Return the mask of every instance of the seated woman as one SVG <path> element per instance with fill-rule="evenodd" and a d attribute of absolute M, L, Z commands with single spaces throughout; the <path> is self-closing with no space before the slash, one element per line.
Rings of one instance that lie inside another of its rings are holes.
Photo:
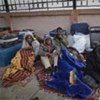
<path fill-rule="evenodd" d="M 56 71 L 58 60 L 58 53 L 57 49 L 52 40 L 50 37 L 46 37 L 44 40 L 44 43 L 41 44 L 39 53 L 41 58 L 41 60 L 46 70 L 47 74 L 52 74 L 52 72 Z"/>
<path fill-rule="evenodd" d="M 35 54 L 35 57 L 38 55 L 40 44 L 33 34 L 29 31 L 25 34 L 22 46 L 22 48 L 26 48 L 30 46 L 32 46 L 33 49 Z"/>
<path fill-rule="evenodd" d="M 29 32 L 28 31 L 25 35 L 23 42 L 22 49 L 18 51 L 13 59 L 12 59 L 10 67 L 6 69 L 3 75 L 3 86 L 11 86 L 13 83 L 24 80 L 24 79 L 32 74 L 34 70 L 34 64 L 35 56 L 37 55 L 37 51 L 34 50 L 38 48 L 34 48 L 37 46 L 35 43 L 38 43 L 35 39 L 33 35 Z"/>
<path fill-rule="evenodd" d="M 62 57 L 59 59 L 58 64 L 58 70 L 55 74 L 51 75 L 51 80 L 45 81 L 45 84 L 50 87 L 59 91 L 62 93 L 67 94 L 65 95 L 75 97 L 82 98 L 86 98 L 92 95 L 92 91 L 90 87 L 89 87 L 84 83 L 82 82 L 83 74 L 83 70 L 85 66 L 83 62 L 77 59 L 72 55 L 70 53 L 67 49 L 61 49 Z"/>

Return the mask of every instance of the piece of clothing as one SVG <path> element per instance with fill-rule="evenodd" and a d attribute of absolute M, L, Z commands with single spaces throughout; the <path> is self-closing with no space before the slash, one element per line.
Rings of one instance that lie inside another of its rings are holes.
<path fill-rule="evenodd" d="M 41 60 L 45 68 L 47 69 L 53 65 L 53 66 L 57 66 L 58 62 L 58 55 L 56 55 L 52 56 L 51 58 L 48 58 L 47 56 L 43 56 L 42 55 Z"/>
<path fill-rule="evenodd" d="M 22 43 L 22 48 L 26 48 L 30 46 L 29 45 L 25 39 L 28 35 L 32 36 L 33 39 L 32 46 L 36 57 L 38 55 L 39 51 L 40 44 L 37 40 L 33 35 L 31 32 L 27 32 L 24 37 L 23 44 Z"/>
<path fill-rule="evenodd" d="M 5 86 L 9 86 L 15 82 L 17 82 L 23 80 L 28 76 L 31 75 L 35 68 L 34 67 L 34 59 L 35 61 L 34 53 L 32 49 L 28 48 L 29 49 L 22 49 L 19 51 L 17 53 L 13 59 L 12 59 L 10 67 L 5 70 L 3 76 L 3 85 Z"/>
<path fill-rule="evenodd" d="M 92 95 L 92 89 L 86 85 L 86 84 L 82 82 L 82 79 L 84 75 L 83 70 L 85 67 L 84 63 L 75 59 L 74 57 L 70 55 L 69 51 L 67 49 L 63 49 L 61 50 L 62 54 L 62 58 L 60 60 L 59 58 L 58 65 L 58 70 L 55 74 L 51 75 L 51 81 L 45 81 L 45 84 L 50 87 L 59 91 L 66 94 L 68 96 L 80 97 L 85 98 Z"/>
<path fill-rule="evenodd" d="M 55 45 L 56 45 L 60 48 L 67 48 L 68 44 L 68 37 L 65 35 L 63 33 L 61 38 L 58 38 L 56 35 L 54 39 Z"/>
<path fill-rule="evenodd" d="M 45 45 L 43 43 L 40 45 L 39 54 L 41 56 L 45 56 L 47 52 L 54 54 L 59 54 L 59 51 L 57 50 L 57 46 L 53 44 L 52 44 L 50 48 L 49 48 Z"/>

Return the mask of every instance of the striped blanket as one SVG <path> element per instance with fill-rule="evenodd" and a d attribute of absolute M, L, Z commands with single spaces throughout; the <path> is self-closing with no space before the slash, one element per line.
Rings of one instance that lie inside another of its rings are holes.
<path fill-rule="evenodd" d="M 10 67 L 5 70 L 3 76 L 3 86 L 8 87 L 6 86 L 11 86 L 13 83 L 24 80 L 25 78 L 29 76 L 33 73 L 35 69 L 34 66 L 34 59 L 35 61 L 34 57 L 34 53 L 32 49 L 20 49 L 22 50 L 18 51 L 14 58 L 12 59 Z"/>

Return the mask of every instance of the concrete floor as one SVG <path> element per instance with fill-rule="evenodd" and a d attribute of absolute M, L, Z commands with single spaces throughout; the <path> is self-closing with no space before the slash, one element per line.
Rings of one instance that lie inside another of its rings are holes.
<path fill-rule="evenodd" d="M 39 100 L 70 100 L 68 99 L 67 99 L 64 97 L 59 96 L 56 94 L 49 93 L 42 90 L 39 90 L 39 86 L 35 76 L 34 76 L 32 80 L 24 87 L 17 85 L 12 86 L 7 88 L 0 87 L 0 100 L 31 100 L 36 96 L 40 97 L 39 98 Z"/>

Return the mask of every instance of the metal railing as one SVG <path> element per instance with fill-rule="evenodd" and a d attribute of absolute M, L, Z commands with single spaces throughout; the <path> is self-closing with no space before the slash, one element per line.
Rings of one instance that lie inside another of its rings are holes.
<path fill-rule="evenodd" d="M 63 9 L 74 9 L 79 8 L 96 7 L 100 8 L 100 0 L 0 0 L 0 9 L 1 13 L 3 11 L 11 12 L 22 11 L 33 11 L 40 10 L 38 11 L 43 10 L 53 10 L 57 9 L 55 10 L 60 9 L 58 10 Z"/>
<path fill-rule="evenodd" d="M 6 11 L 4 0 L 0 0 L 0 11 Z"/>
<path fill-rule="evenodd" d="M 100 10 L 100 0 L 76 0 L 76 4 L 77 8 L 84 8 L 82 9 L 87 8 L 99 8 Z"/>

